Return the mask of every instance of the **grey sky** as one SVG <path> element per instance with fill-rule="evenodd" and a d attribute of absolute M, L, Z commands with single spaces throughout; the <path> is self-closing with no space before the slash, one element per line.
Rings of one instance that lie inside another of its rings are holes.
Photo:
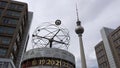
<path fill-rule="evenodd" d="M 28 47 L 27 49 L 31 49 L 31 35 L 37 26 L 44 22 L 53 22 L 57 19 L 59 19 L 61 20 L 63 25 L 69 30 L 71 39 L 70 44 L 69 51 L 75 55 L 76 59 L 77 68 L 80 68 L 80 63 L 79 46 L 78 39 L 77 35 L 76 35 L 74 30 L 76 26 L 76 16 L 75 5 L 76 1 L 78 5 L 79 15 L 80 19 L 85 30 L 83 37 L 85 51 L 87 62 L 87 64 L 88 68 L 97 68 L 97 62 L 94 50 L 94 46 L 101 40 L 100 29 L 103 27 L 118 28 L 116 27 L 120 26 L 120 18 L 119 20 L 120 12 L 120 0 L 18 0 L 21 1 L 26 2 L 28 3 L 29 11 L 33 11 L 34 13 L 33 19 L 30 31 L 30 38 L 29 42 Z"/>

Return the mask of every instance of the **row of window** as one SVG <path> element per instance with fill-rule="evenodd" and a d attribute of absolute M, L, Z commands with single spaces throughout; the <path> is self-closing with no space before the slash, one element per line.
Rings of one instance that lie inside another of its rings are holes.
<path fill-rule="evenodd" d="M 18 19 L 11 18 L 3 17 L 2 19 L 2 23 L 5 24 L 14 24 L 12 25 L 17 24 L 18 20 Z M 20 13 L 18 12 L 11 11 L 7 11 L 6 15 L 7 14 L 9 16 L 20 16 Z M 2 14 L 3 10 L 4 9 L 0 9 L 0 16 Z"/>
<path fill-rule="evenodd" d="M 25 6 L 21 5 L 20 5 L 12 3 L 13 4 L 10 4 L 8 8 L 10 9 L 19 10 L 23 10 L 23 7 Z"/>
<path fill-rule="evenodd" d="M 5 56 L 7 52 L 7 49 L 0 48 L 0 56 Z"/>
<path fill-rule="evenodd" d="M 12 10 L 7 10 L 6 12 L 6 16 L 9 16 L 20 17 L 21 13 L 22 12 L 10 11 Z M 0 9 L 0 17 L 2 15 L 3 11 L 3 9 Z"/>
<path fill-rule="evenodd" d="M 10 10 L 8 10 L 5 12 L 7 16 L 11 16 L 18 17 L 21 15 L 21 12 L 14 11 Z M 18 10 L 23 10 L 23 7 L 25 6 L 14 4 L 9 4 L 11 5 L 7 7 L 10 8 Z M 5 7 L 7 3 L 8 2 L 2 2 L 1 0 L 0 5 L 0 7 Z M 0 9 L 0 16 L 2 14 L 3 10 L 4 9 Z"/>
<path fill-rule="evenodd" d="M 120 46 L 120 38 L 118 39 L 117 40 L 113 42 L 115 46 L 116 47 Z"/>
<path fill-rule="evenodd" d="M 96 47 L 96 53 L 100 53 L 98 52 L 104 49 L 103 46 L 104 48 L 103 43 L 100 43 L 102 44 L 98 44 L 100 45 Z"/>
<path fill-rule="evenodd" d="M 18 21 L 17 19 L 9 18 L 4 17 L 3 19 L 2 17 L 2 23 L 5 24 L 9 24 L 16 25 Z"/>
<path fill-rule="evenodd" d="M 100 58 L 98 62 L 100 63 L 98 64 L 101 64 L 105 62 L 108 62 L 106 57 L 108 56 L 102 56 L 104 57 Z"/>
<path fill-rule="evenodd" d="M 20 17 L 21 13 L 20 12 L 12 11 L 8 10 L 7 12 L 6 10 L 6 15 L 9 16 Z M 3 11 L 3 9 L 0 9 L 0 17 L 2 15 Z"/>
<path fill-rule="evenodd" d="M 98 54 L 97 52 L 97 57 L 98 59 L 104 56 L 105 54 L 105 50 L 100 51 Z"/>
<path fill-rule="evenodd" d="M 5 2 L 1 1 L 0 3 L 0 7 L 5 7 L 7 4 L 7 2 Z"/>
<path fill-rule="evenodd" d="M 120 30 L 119 30 L 114 34 L 112 35 L 112 39 L 115 40 L 119 38 L 120 36 Z"/>
<path fill-rule="evenodd" d="M 6 45 L 10 44 L 11 38 L 7 37 L 0 37 L 0 44 L 2 44 Z"/>
<path fill-rule="evenodd" d="M 19 10 L 23 10 L 24 6 L 19 4 L 12 3 L 7 7 L 10 9 Z M 1 1 L 0 3 L 0 7 L 4 7 L 2 8 L 6 7 L 7 3 L 8 2 Z"/>
<path fill-rule="evenodd" d="M 0 49 L 0 56 L 5 56 L 7 53 L 7 49 L 1 48 Z M 18 47 L 16 43 L 16 41 L 13 45 L 13 49 L 14 55 L 16 52 Z M 10 40 L 6 39 L 4 43 L 6 44 L 10 43 Z M 14 57 L 13 53 L 11 53 L 11 59 L 14 59 L 15 55 Z M 3 40 L 2 39 L 2 41 L 3 41 Z"/>
<path fill-rule="evenodd" d="M 109 66 L 107 62 L 102 63 L 99 67 L 100 68 L 109 68 Z"/>
<path fill-rule="evenodd" d="M 19 12 L 8 10 L 7 12 L 6 10 L 6 15 L 9 16 L 20 17 L 21 12 Z"/>
<path fill-rule="evenodd" d="M 8 27 L 0 26 L 0 34 L 10 34 L 10 35 L 14 33 L 15 29 L 15 28 Z"/>

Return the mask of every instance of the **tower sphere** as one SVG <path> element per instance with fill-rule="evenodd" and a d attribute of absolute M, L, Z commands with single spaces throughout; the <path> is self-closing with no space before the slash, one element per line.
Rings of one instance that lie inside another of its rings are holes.
<path fill-rule="evenodd" d="M 82 34 L 84 32 L 84 28 L 80 25 L 76 27 L 78 28 L 75 29 L 75 31 L 77 34 Z"/>

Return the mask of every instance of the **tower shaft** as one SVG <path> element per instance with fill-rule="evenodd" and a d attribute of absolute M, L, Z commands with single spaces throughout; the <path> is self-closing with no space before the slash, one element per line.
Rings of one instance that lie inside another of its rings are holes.
<path fill-rule="evenodd" d="M 86 61 L 85 57 L 83 44 L 82 35 L 79 35 L 79 37 L 80 49 L 81 61 L 82 65 L 81 63 L 82 67 L 83 68 L 87 68 L 86 65 Z"/>

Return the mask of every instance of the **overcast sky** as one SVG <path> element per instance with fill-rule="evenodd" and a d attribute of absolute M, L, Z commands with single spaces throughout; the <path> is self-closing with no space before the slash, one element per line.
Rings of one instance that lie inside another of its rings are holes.
<path fill-rule="evenodd" d="M 61 20 L 63 25 L 69 30 L 71 39 L 70 44 L 69 51 L 73 54 L 75 55 L 76 59 L 76 68 L 81 68 L 81 65 L 80 58 L 78 37 L 75 32 L 76 22 L 76 15 L 75 6 L 76 2 L 78 4 L 79 16 L 82 23 L 83 28 L 84 26 L 85 31 L 83 35 L 83 40 L 85 52 L 87 65 L 88 68 L 98 68 L 97 62 L 95 54 L 94 46 L 99 42 L 102 40 L 101 37 L 100 33 L 100 29 L 103 27 L 107 27 L 115 29 L 116 28 L 119 26 L 120 26 L 120 0 L 18 0 L 20 1 L 27 2 L 28 4 L 29 11 L 33 11 L 34 12 L 33 19 L 30 30 L 30 38 L 27 50 L 31 49 L 31 38 L 32 34 L 37 26 L 44 22 L 53 22 L 57 19 L 59 19 Z"/>

